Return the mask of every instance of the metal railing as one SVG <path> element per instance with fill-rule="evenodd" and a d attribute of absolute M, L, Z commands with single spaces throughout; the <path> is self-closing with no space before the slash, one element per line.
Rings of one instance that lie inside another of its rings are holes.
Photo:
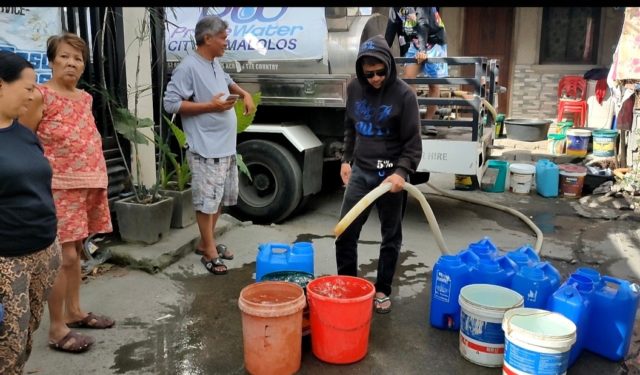
<path fill-rule="evenodd" d="M 472 116 L 467 119 L 444 120 L 440 119 L 421 119 L 421 125 L 445 126 L 450 127 L 467 127 L 472 129 L 472 141 L 478 141 L 483 123 L 483 109 L 482 99 L 493 105 L 497 86 L 496 79 L 498 75 L 498 65 L 497 60 L 484 57 L 443 57 L 439 58 L 429 58 L 428 61 L 432 63 L 446 63 L 450 66 L 473 66 L 474 73 L 473 77 L 455 77 L 433 78 L 424 77 L 408 78 L 402 79 L 409 84 L 416 85 L 442 84 L 447 85 L 468 85 L 472 87 L 473 99 L 455 98 L 418 97 L 418 105 L 456 106 L 462 108 L 462 112 L 471 112 Z M 397 57 L 395 60 L 396 64 L 416 64 L 416 58 Z"/>

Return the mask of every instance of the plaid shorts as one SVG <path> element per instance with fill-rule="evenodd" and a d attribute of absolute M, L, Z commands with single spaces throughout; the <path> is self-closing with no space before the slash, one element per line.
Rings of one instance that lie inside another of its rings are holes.
<path fill-rule="evenodd" d="M 191 184 L 192 188 L 194 210 L 207 214 L 215 214 L 218 210 L 221 204 L 225 206 L 232 206 L 237 204 L 238 190 L 238 174 L 235 155 L 218 158 L 205 158 L 188 150 L 187 155 L 187 160 L 192 173 L 192 180 Z"/>
<path fill-rule="evenodd" d="M 423 73 L 425 77 L 434 78 L 442 78 L 448 76 L 448 64 L 444 63 L 431 63 L 427 61 L 427 62 L 423 64 L 422 69 Z M 436 44 L 427 49 L 427 58 L 440 57 L 447 57 L 447 45 L 442 45 Z M 412 42 L 410 46 L 404 57 L 415 57 L 418 51 L 418 50 Z"/>

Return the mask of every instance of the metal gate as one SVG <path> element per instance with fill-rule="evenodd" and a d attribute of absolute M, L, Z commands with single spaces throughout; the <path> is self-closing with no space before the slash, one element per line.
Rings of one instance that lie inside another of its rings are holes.
<path fill-rule="evenodd" d="M 107 106 L 107 95 L 122 104 L 127 104 L 127 84 L 124 66 L 124 57 L 125 53 L 122 14 L 122 8 L 114 7 L 62 7 L 62 22 L 64 30 L 77 34 L 88 43 L 90 54 L 90 61 L 86 62 L 85 72 L 81 78 L 79 86 L 93 95 L 93 112 L 98 130 L 102 136 L 103 150 L 106 162 L 109 181 L 108 186 L 108 193 L 110 204 L 126 189 L 128 178 L 125 165 L 130 163 L 130 149 L 129 142 L 125 140 L 115 132 Z M 103 28 L 105 32 L 103 49 L 101 37 Z M 101 64 L 104 64 L 104 76 L 103 74 Z"/>

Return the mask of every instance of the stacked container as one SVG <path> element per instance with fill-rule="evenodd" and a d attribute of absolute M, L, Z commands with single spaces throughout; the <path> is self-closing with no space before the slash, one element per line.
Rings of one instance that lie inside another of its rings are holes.
<path fill-rule="evenodd" d="M 267 243 L 259 244 L 256 262 L 256 281 L 261 281 L 264 275 L 274 272 L 283 271 L 296 271 L 305 272 L 314 275 L 314 252 L 312 243 L 308 242 L 298 242 L 291 245 L 280 243 Z"/>

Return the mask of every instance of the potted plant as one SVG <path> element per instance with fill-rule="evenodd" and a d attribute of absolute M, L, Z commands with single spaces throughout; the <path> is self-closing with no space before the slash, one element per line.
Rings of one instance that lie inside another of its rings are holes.
<path fill-rule="evenodd" d="M 133 95 L 132 105 L 128 107 L 119 102 L 107 94 L 107 109 L 112 119 L 115 130 L 131 143 L 133 149 L 132 162 L 136 166 L 134 174 L 125 162 L 131 192 L 129 196 L 115 202 L 114 206 L 120 235 L 123 240 L 129 242 L 141 242 L 147 244 L 152 244 L 159 241 L 169 232 L 173 207 L 173 198 L 159 194 L 159 187 L 158 182 L 149 188 L 142 183 L 140 154 L 139 145 L 149 144 L 150 137 L 145 135 L 143 131 L 153 134 L 155 125 L 153 120 L 139 117 L 139 106 L 141 95 L 152 87 L 141 87 L 139 78 L 141 61 L 140 56 L 142 50 L 149 39 L 150 31 L 149 18 L 158 16 L 148 7 L 144 9 L 145 15 L 139 25 L 135 41 L 137 41 L 137 61 L 134 85 L 129 91 L 128 95 Z M 102 68 L 102 90 L 108 93 L 103 63 Z M 104 29 L 101 35 L 100 48 L 104 48 L 104 40 L 105 34 Z M 127 156 L 118 142 L 121 155 L 126 161 Z M 156 168 L 156 175 L 158 178 L 159 168 Z"/>
<path fill-rule="evenodd" d="M 163 154 L 171 170 L 167 173 L 167 166 L 163 165 L 160 166 L 160 194 L 173 197 L 173 212 L 171 220 L 171 228 L 183 228 L 195 223 L 195 212 L 192 201 L 191 172 L 187 162 L 185 153 L 186 147 L 186 137 L 184 133 L 173 121 L 174 115 L 172 119 L 163 116 L 170 130 L 169 134 L 177 141 L 180 152 L 177 156 L 171 149 L 168 141 L 163 140 L 160 134 L 155 133 L 156 143 L 162 156 Z"/>

